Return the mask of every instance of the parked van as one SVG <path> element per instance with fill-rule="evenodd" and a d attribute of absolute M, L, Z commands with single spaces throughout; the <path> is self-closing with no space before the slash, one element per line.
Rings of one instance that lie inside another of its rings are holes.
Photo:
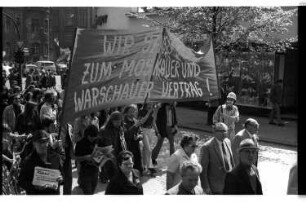
<path fill-rule="evenodd" d="M 50 61 L 38 61 L 36 62 L 37 66 L 41 69 L 44 69 L 46 71 L 50 70 L 51 71 L 56 72 L 56 67 L 54 62 Z"/>

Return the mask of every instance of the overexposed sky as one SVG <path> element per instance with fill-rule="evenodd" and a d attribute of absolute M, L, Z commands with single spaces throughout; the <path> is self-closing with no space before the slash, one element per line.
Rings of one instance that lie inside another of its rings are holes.
<path fill-rule="evenodd" d="M 41 0 L 0 0 L 0 6 L 14 7 L 33 6 L 68 6 L 78 7 L 81 6 L 117 6 L 121 7 L 158 6 L 291 6 L 306 5 L 306 0 L 190 0 L 192 1 L 184 0 L 109 0 L 111 1 L 103 0 L 78 1 L 74 0 L 51 0 L 47 1 Z"/>

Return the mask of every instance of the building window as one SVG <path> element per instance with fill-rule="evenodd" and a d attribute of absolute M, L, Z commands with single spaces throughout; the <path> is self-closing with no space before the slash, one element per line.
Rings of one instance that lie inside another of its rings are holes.
<path fill-rule="evenodd" d="M 49 19 L 45 19 L 44 22 L 44 33 L 47 34 L 48 34 L 49 30 Z"/>
<path fill-rule="evenodd" d="M 87 27 L 87 10 L 85 9 L 80 9 L 79 14 L 79 18 L 78 25 L 81 27 Z"/>
<path fill-rule="evenodd" d="M 32 19 L 31 27 L 31 31 L 34 32 L 38 32 L 39 30 L 39 19 Z"/>
<path fill-rule="evenodd" d="M 48 44 L 44 44 L 44 50 L 43 53 L 44 51 L 44 56 L 48 56 Z"/>
<path fill-rule="evenodd" d="M 32 43 L 32 49 L 31 47 L 32 51 L 31 51 L 33 55 L 39 55 L 40 53 L 39 48 L 40 50 L 40 44 L 38 43 L 34 43 L 33 45 Z"/>
<path fill-rule="evenodd" d="M 65 26 L 70 26 L 74 24 L 75 14 L 74 14 L 72 9 L 66 9 L 65 12 Z"/>

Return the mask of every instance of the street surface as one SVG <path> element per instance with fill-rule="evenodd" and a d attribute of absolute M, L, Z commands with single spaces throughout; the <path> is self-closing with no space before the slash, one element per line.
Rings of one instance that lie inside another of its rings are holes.
<path fill-rule="evenodd" d="M 290 167 L 297 159 L 297 151 L 295 147 L 282 146 L 268 143 L 260 143 L 260 149 L 258 167 L 263 189 L 264 195 L 276 196 L 286 195 L 287 186 L 289 174 Z M 156 174 L 156 177 L 142 177 L 142 181 L 145 195 L 162 195 L 165 193 L 166 181 L 166 162 L 169 155 L 169 145 L 167 140 L 165 140 L 159 156 L 157 160 L 160 172 Z M 179 146 L 179 140 L 183 133 L 194 133 L 200 135 L 200 146 L 211 137 L 211 133 L 206 133 L 199 131 L 181 129 L 180 134 L 178 134 L 175 140 L 175 145 L 177 149 Z M 78 195 L 82 195 L 82 190 L 78 187 L 77 182 L 77 177 L 76 170 L 74 167 L 73 172 L 73 189 L 72 194 Z M 95 194 L 104 194 L 106 185 L 99 182 Z M 152 147 L 154 146 L 157 138 L 154 138 L 153 142 Z M 198 148 L 197 152 L 198 154 L 199 150 Z"/>

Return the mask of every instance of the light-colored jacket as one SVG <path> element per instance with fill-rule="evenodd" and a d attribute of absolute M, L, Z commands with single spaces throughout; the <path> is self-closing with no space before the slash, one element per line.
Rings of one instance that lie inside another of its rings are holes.
<path fill-rule="evenodd" d="M 222 151 L 221 145 L 216 141 L 218 140 L 214 137 L 209 140 L 202 146 L 200 150 L 199 163 L 200 163 L 202 167 L 202 171 L 200 175 L 201 184 L 204 191 L 209 188 L 212 192 L 214 194 L 222 194 L 223 190 L 225 177 L 227 172 L 225 168 Z M 232 157 L 230 140 L 227 138 L 225 138 L 224 141 L 231 157 L 230 156 L 231 159 L 232 167 L 234 167 L 234 161 Z"/>
<path fill-rule="evenodd" d="M 226 104 L 223 104 L 218 107 L 213 116 L 213 123 L 221 122 L 226 124 L 227 125 L 229 129 L 235 129 L 235 123 L 239 121 L 239 114 L 238 107 L 234 105 L 233 106 L 231 110 L 227 110 L 226 108 Z"/>
<path fill-rule="evenodd" d="M 15 132 L 15 130 L 16 122 L 17 118 L 14 111 L 13 105 L 12 104 L 6 107 L 5 108 L 3 112 L 2 119 L 3 121 L 2 122 L 3 124 L 7 124 L 11 130 L 11 132 Z M 24 111 L 24 105 L 20 104 L 21 106 L 21 113 L 25 112 Z"/>

